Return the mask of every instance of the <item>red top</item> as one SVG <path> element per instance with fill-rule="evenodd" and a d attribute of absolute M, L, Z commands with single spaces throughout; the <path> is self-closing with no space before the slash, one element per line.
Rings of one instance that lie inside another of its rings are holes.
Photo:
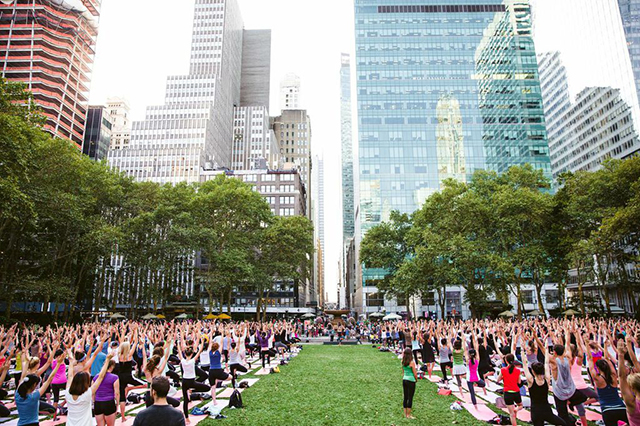
<path fill-rule="evenodd" d="M 519 384 L 521 371 L 518 368 L 514 367 L 512 373 L 509 373 L 509 367 L 501 368 L 501 373 L 503 378 L 504 388 L 504 392 L 520 392 Z"/>

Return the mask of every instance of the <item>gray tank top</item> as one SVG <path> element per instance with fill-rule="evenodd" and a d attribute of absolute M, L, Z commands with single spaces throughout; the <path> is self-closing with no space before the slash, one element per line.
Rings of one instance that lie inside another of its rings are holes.
<path fill-rule="evenodd" d="M 556 358 L 557 368 L 557 379 L 553 379 L 553 394 L 561 400 L 568 400 L 576 392 L 576 388 L 570 373 L 570 366 L 569 361 L 565 358 Z"/>

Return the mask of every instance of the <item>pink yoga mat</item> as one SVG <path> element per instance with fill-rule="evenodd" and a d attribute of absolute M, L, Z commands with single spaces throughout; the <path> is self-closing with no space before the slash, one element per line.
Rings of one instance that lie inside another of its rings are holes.
<path fill-rule="evenodd" d="M 490 409 L 484 404 L 478 404 L 476 409 L 471 403 L 463 403 L 463 407 L 478 420 L 483 422 L 487 422 L 493 419 L 498 415 Z"/>

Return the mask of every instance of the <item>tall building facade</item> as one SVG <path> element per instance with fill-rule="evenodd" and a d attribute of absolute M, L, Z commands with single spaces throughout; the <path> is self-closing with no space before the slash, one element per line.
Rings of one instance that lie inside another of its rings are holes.
<path fill-rule="evenodd" d="M 319 296 L 324 291 L 325 285 L 325 260 L 324 256 L 325 248 L 325 226 L 324 193 L 324 159 L 316 154 L 313 158 L 312 175 L 312 219 L 314 226 L 314 237 L 316 249 L 314 264 L 314 284 Z"/>
<path fill-rule="evenodd" d="M 195 4 L 189 75 L 168 76 L 164 105 L 147 107 L 145 121 L 133 122 L 131 141 L 128 149 L 110 150 L 108 162 L 138 180 L 162 183 L 198 182 L 202 170 L 230 166 L 232 154 L 233 122 L 234 107 L 240 104 L 243 34 L 243 24 L 237 0 L 196 0 Z"/>
<path fill-rule="evenodd" d="M 311 154 L 311 142 L 312 138 L 311 125 L 311 119 L 306 110 L 283 110 L 280 116 L 272 118 L 273 129 L 280 149 L 281 157 L 281 161 L 294 167 L 300 172 L 301 178 L 307 189 L 308 196 L 307 205 L 307 210 L 311 212 L 311 188 L 312 182 L 311 175 L 312 171 Z"/>
<path fill-rule="evenodd" d="M 531 30 L 531 11 L 527 0 L 453 0 L 401 1 L 355 0 L 356 66 L 358 105 L 359 170 L 358 177 L 359 223 L 355 227 L 363 235 L 373 226 L 387 219 L 392 209 L 409 214 L 419 207 L 429 195 L 439 190 L 443 179 L 452 178 L 466 181 L 476 169 L 488 169 L 503 172 L 511 166 L 529 163 L 551 177 L 551 170 L 536 56 Z M 356 284 L 353 305 L 360 314 L 380 310 L 405 310 L 409 308 L 384 297 L 372 283 L 386 274 L 384 270 L 364 269 Z M 464 297 L 460 289 L 453 290 L 461 301 Z"/>
<path fill-rule="evenodd" d="M 280 168 L 281 163 L 280 158 L 280 149 L 276 138 L 270 124 L 270 118 L 267 108 L 263 106 L 243 106 L 234 109 L 234 124 L 233 147 L 231 167 L 234 170 L 250 170 L 258 168 L 263 168 L 262 163 L 274 170 Z"/>
<path fill-rule="evenodd" d="M 112 132 L 112 119 L 108 109 L 104 106 L 89 106 L 86 122 L 86 126 L 82 148 L 83 153 L 92 159 L 98 161 L 105 159 L 111 142 Z"/>
<path fill-rule="evenodd" d="M 632 111 L 629 105 L 622 99 L 620 90 L 610 87 L 587 87 L 578 93 L 574 101 L 570 100 L 569 83 L 565 67 L 560 52 L 552 52 L 538 55 L 542 93 L 547 122 L 549 145 L 553 177 L 558 178 L 563 172 L 590 171 L 596 171 L 607 158 L 626 158 L 640 151 L 640 141 L 634 127 Z"/>
<path fill-rule="evenodd" d="M 629 2 L 614 0 L 532 0 L 535 12 L 535 29 L 534 40 L 538 52 L 559 52 L 568 83 L 570 99 L 574 102 L 585 88 L 610 88 L 617 91 L 622 101 L 628 106 L 636 133 L 640 128 L 640 108 L 631 52 L 637 52 L 638 46 L 628 45 L 634 38 L 629 34 L 625 35 L 625 28 L 632 29 L 633 14 L 624 18 L 620 4 Z M 631 1 L 631 12 L 635 9 Z"/>
<path fill-rule="evenodd" d="M 623 28 L 630 59 L 639 99 L 640 99 L 640 0 L 617 0 L 618 4 Z"/>
<path fill-rule="evenodd" d="M 342 54 L 341 60 L 340 77 L 340 98 L 341 130 L 342 190 L 342 213 L 343 235 L 343 243 L 346 244 L 349 239 L 353 238 L 355 230 L 354 225 L 355 213 L 354 204 L 354 169 L 353 148 L 351 90 L 351 77 L 350 54 Z"/>
<path fill-rule="evenodd" d="M 299 76 L 290 72 L 280 81 L 280 106 L 281 110 L 293 110 L 302 109 L 300 99 L 301 82 Z"/>
<path fill-rule="evenodd" d="M 112 132 L 110 148 L 116 150 L 126 148 L 129 146 L 131 135 L 131 124 L 129 116 L 130 108 L 127 99 L 116 97 L 108 98 L 106 105 L 112 121 Z"/>
<path fill-rule="evenodd" d="M 24 82 L 46 119 L 45 128 L 50 134 L 71 140 L 79 149 L 82 145 L 86 122 L 91 73 L 98 30 L 100 0 L 16 0 L 0 2 L 0 56 L 2 60 L 2 77 L 11 81 Z"/>

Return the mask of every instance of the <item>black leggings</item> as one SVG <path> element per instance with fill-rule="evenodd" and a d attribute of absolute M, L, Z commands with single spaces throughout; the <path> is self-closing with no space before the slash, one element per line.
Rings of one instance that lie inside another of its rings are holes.
<path fill-rule="evenodd" d="M 475 385 L 476 385 L 481 388 L 485 388 L 486 384 L 483 379 L 479 379 L 478 381 L 473 382 L 467 381 L 467 383 L 469 391 L 471 398 L 472 404 L 475 405 L 477 404 L 477 401 L 475 393 Z M 456 376 L 457 379 L 461 376 Z"/>
<path fill-rule="evenodd" d="M 233 389 L 234 388 L 236 387 L 236 371 L 247 372 L 247 368 L 240 364 L 231 364 L 230 367 L 230 371 Z"/>
<path fill-rule="evenodd" d="M 11 412 L 4 404 L 0 403 L 0 417 L 10 417 Z"/>
<path fill-rule="evenodd" d="M 403 404 L 403 408 L 412 408 L 413 397 L 414 397 L 416 386 L 416 382 L 407 380 L 403 380 L 403 397 L 404 395 Z"/>
<path fill-rule="evenodd" d="M 145 405 L 147 408 L 154 404 L 154 402 L 151 396 L 150 392 L 146 392 L 144 400 L 145 400 Z M 167 396 L 167 400 L 168 404 L 177 409 L 180 405 L 180 403 L 177 399 L 170 397 Z"/>
<path fill-rule="evenodd" d="M 543 407 L 537 407 L 533 406 L 531 409 L 531 414 L 532 424 L 535 426 L 544 426 L 545 422 L 557 426 L 567 426 L 566 422 L 561 418 L 554 414 L 552 410 L 550 405 Z"/>
<path fill-rule="evenodd" d="M 261 349 L 260 356 L 261 354 L 262 367 L 265 368 L 265 359 L 267 360 L 267 364 L 270 364 L 271 360 L 271 356 L 275 356 L 275 353 L 273 352 L 269 349 Z"/>
<path fill-rule="evenodd" d="M 448 380 L 447 374 L 447 370 L 448 368 L 452 368 L 452 362 L 441 362 L 440 365 L 443 377 L 443 380 Z"/>
<path fill-rule="evenodd" d="M 182 387 L 183 405 L 183 409 L 185 418 L 189 418 L 189 407 L 188 409 L 189 401 L 189 397 L 188 390 L 193 389 L 198 392 L 205 392 L 210 391 L 211 387 L 203 383 L 195 381 L 197 379 L 182 379 Z"/>
<path fill-rule="evenodd" d="M 416 365 L 419 365 L 418 358 L 418 354 L 421 354 L 422 357 L 421 351 L 420 349 L 416 349 L 411 352 L 413 352 L 414 360 Z"/>
<path fill-rule="evenodd" d="M 619 409 L 614 409 L 603 411 L 602 415 L 605 426 L 617 426 L 619 421 L 624 422 L 628 424 L 629 422 L 626 410 L 624 407 Z"/>
<path fill-rule="evenodd" d="M 119 377 L 119 384 L 120 402 L 126 402 L 126 390 L 128 386 L 136 387 L 145 385 L 145 383 L 135 378 L 130 374 L 124 374 Z"/>

